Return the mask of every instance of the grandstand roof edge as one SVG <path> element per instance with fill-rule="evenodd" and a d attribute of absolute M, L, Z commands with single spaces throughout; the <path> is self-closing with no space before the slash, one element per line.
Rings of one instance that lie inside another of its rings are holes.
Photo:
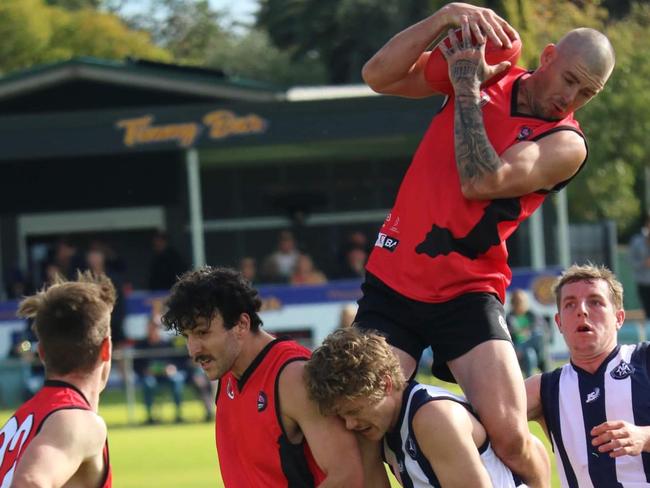
<path fill-rule="evenodd" d="M 25 93 L 72 79 L 88 79 L 117 84 L 124 84 L 194 94 L 200 91 L 202 95 L 248 101 L 279 101 L 285 99 L 285 89 L 263 82 L 229 77 L 221 71 L 204 68 L 163 63 L 134 59 L 128 59 L 120 61 L 86 57 L 79 57 L 63 61 L 35 66 L 28 69 L 12 73 L 0 78 L 0 99 L 11 98 Z"/>

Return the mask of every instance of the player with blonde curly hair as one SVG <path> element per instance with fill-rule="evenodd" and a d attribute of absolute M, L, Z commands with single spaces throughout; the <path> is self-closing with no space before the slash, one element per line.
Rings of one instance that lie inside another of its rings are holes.
<path fill-rule="evenodd" d="M 502 488 L 520 486 L 520 482 L 493 452 L 485 431 L 466 400 L 442 388 L 405 380 L 399 361 L 384 337 L 372 331 L 363 331 L 353 327 L 335 331 L 326 338 L 321 347 L 317 348 L 304 369 L 309 396 L 316 402 L 323 413 L 339 415 L 345 422 L 346 428 L 371 441 L 383 440 L 382 456 L 402 486 L 424 487 L 442 486 L 446 488 L 487 487 Z"/>

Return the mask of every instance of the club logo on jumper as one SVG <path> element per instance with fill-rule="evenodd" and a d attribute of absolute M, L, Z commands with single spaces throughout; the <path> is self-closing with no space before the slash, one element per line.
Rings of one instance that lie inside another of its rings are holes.
<path fill-rule="evenodd" d="M 257 408 L 258 412 L 260 412 L 264 411 L 267 406 L 267 396 L 264 391 L 260 391 L 257 398 Z"/>
<path fill-rule="evenodd" d="M 587 395 L 586 402 L 587 403 L 591 403 L 598 399 L 600 395 L 600 389 L 599 387 L 595 387 L 593 391 Z"/>
<path fill-rule="evenodd" d="M 398 227 L 400 223 L 400 216 L 396 217 L 395 222 L 391 225 L 390 229 L 391 231 L 399 234 L 399 230 Z"/>
<path fill-rule="evenodd" d="M 611 377 L 616 380 L 622 380 L 628 377 L 635 372 L 635 367 L 631 365 L 623 360 L 622 359 L 617 367 L 613 369 L 610 373 Z"/>
<path fill-rule="evenodd" d="M 399 243 L 399 240 L 395 238 L 383 233 L 379 233 L 377 239 L 375 243 L 375 247 L 384 248 L 391 252 L 395 250 Z"/>
<path fill-rule="evenodd" d="M 502 315 L 499 315 L 498 320 L 499 324 L 505 332 L 510 339 L 511 337 L 511 335 L 507 325 L 507 323 L 505 319 Z"/>
<path fill-rule="evenodd" d="M 491 99 L 489 95 L 485 92 L 483 91 L 482 90 L 480 94 L 479 107 L 482 107 L 489 103 Z"/>
<path fill-rule="evenodd" d="M 229 399 L 234 400 L 235 395 L 234 390 L 232 386 L 232 378 L 228 378 L 228 381 L 226 387 L 226 392 Z"/>
<path fill-rule="evenodd" d="M 517 141 L 522 141 L 528 139 L 532 133 L 532 129 L 526 126 L 525 126 L 523 127 L 522 127 L 517 137 Z"/>
<path fill-rule="evenodd" d="M 417 451 L 416 447 L 415 442 L 411 436 L 408 436 L 406 442 L 406 449 L 409 455 L 412 459 L 416 459 L 417 455 Z"/>

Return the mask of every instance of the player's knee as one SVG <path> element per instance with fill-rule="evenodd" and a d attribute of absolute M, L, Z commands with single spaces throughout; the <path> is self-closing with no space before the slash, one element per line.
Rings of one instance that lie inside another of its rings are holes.
<path fill-rule="evenodd" d="M 531 448 L 530 435 L 528 429 L 514 428 L 509 430 L 500 432 L 495 435 L 493 434 L 490 439 L 493 449 L 500 458 L 505 461 L 512 460 L 514 461 L 523 457 L 528 457 Z"/>

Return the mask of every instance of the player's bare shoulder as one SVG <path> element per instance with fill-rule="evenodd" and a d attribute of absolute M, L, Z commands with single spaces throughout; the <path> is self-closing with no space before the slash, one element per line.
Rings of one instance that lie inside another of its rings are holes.
<path fill-rule="evenodd" d="M 90 410 L 78 409 L 63 409 L 52 414 L 44 423 L 41 434 L 48 436 L 54 436 L 62 442 L 71 443 L 82 449 L 82 452 L 89 456 L 102 452 L 107 436 L 107 427 L 103 418 L 96 413 Z"/>

